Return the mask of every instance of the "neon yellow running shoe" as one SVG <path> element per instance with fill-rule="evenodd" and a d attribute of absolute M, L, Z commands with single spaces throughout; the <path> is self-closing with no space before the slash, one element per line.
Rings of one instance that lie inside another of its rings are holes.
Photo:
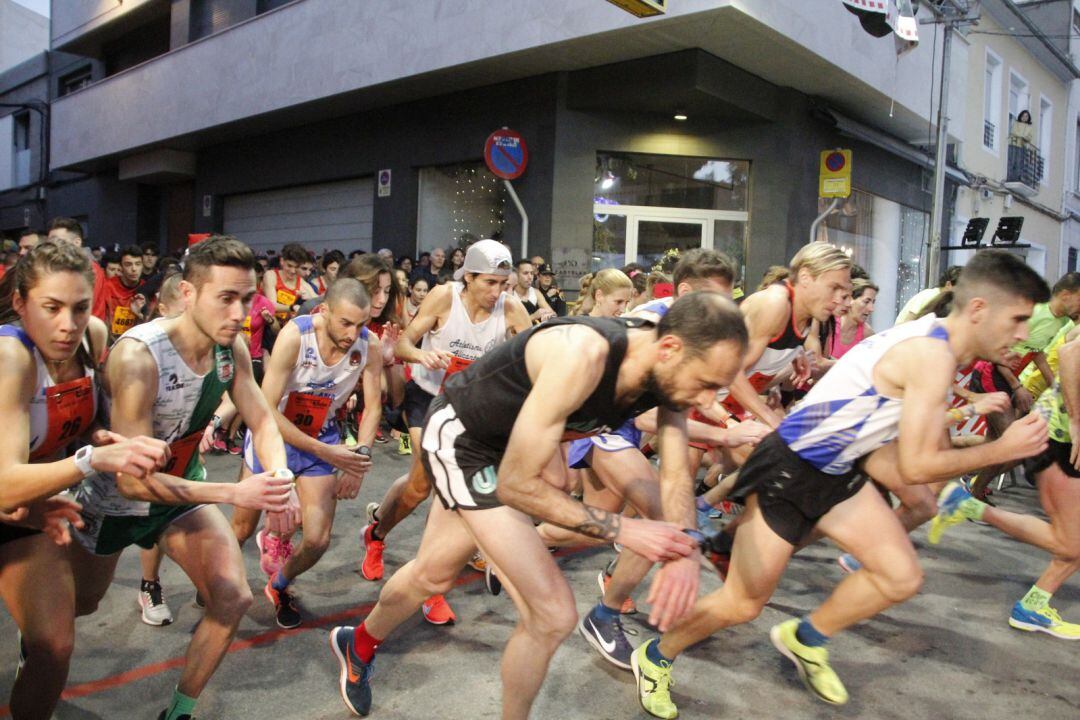
<path fill-rule="evenodd" d="M 1080 640 L 1080 625 L 1063 621 L 1058 612 L 1048 605 L 1038 610 L 1031 610 L 1024 608 L 1021 602 L 1016 602 L 1010 615 L 1009 624 L 1013 628 L 1030 632 L 1043 632 L 1060 639 L 1071 640 Z"/>
<path fill-rule="evenodd" d="M 652 643 L 657 643 L 658 639 L 651 639 L 639 647 L 631 656 L 631 667 L 636 679 L 640 704 L 645 711 L 654 717 L 670 720 L 678 717 L 678 710 L 670 696 L 670 689 L 673 684 L 670 664 L 663 662 L 659 664 L 653 663 L 647 656 L 647 647 Z"/>
<path fill-rule="evenodd" d="M 933 519 L 928 534 L 930 544 L 935 545 L 939 543 L 944 533 L 948 528 L 966 521 L 966 517 L 961 510 L 961 503 L 965 500 L 972 497 L 960 482 L 952 481 L 944 487 L 938 497 L 939 511 Z"/>
<path fill-rule="evenodd" d="M 828 650 L 823 647 L 813 647 L 802 644 L 796 637 L 796 630 L 800 621 L 796 619 L 791 619 L 773 627 L 770 632 L 770 639 L 777 650 L 792 661 L 805 685 L 815 696 L 831 704 L 842 705 L 848 701 L 849 695 L 839 678 L 828 663 Z"/>

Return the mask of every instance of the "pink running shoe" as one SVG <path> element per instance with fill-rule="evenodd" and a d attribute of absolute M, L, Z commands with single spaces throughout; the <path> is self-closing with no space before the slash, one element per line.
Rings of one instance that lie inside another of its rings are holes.
<path fill-rule="evenodd" d="M 293 552 L 293 547 L 290 539 L 283 539 L 275 535 L 270 534 L 264 526 L 256 535 L 256 542 L 260 552 L 260 568 L 268 577 L 272 577 L 282 567 Z"/>

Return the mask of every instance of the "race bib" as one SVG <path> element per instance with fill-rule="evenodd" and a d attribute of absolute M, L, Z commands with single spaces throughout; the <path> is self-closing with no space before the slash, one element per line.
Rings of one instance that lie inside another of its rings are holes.
<path fill-rule="evenodd" d="M 136 325 L 138 321 L 138 317 L 128 306 L 119 306 L 114 309 L 111 326 L 111 331 L 113 335 L 117 336 L 121 335 L 128 330 Z"/>
<path fill-rule="evenodd" d="M 242 325 L 242 331 L 246 336 L 250 338 L 252 332 L 251 325 L 251 315 L 249 314 L 245 319 Z"/>
<path fill-rule="evenodd" d="M 330 406 L 333 401 L 333 397 L 304 393 L 294 392 L 290 394 L 283 413 L 287 419 L 308 436 L 314 438 L 318 437 L 325 423 Z"/>
<path fill-rule="evenodd" d="M 281 305 L 291 308 L 297 301 L 298 295 L 284 288 L 277 288 L 276 302 Z M 289 312 L 279 312 L 275 315 L 284 322 L 289 318 Z"/>
<path fill-rule="evenodd" d="M 445 372 L 442 384 L 440 387 L 440 393 L 441 395 L 445 387 L 446 380 L 455 374 L 462 371 L 471 365 L 474 361 L 453 356 Z"/>
<path fill-rule="evenodd" d="M 69 444 L 89 427 L 94 418 L 95 410 L 93 382 L 90 377 L 84 377 L 50 387 L 45 390 L 45 396 L 47 419 L 47 429 L 45 438 L 38 448 L 31 454 L 31 461 L 50 457 Z"/>
<path fill-rule="evenodd" d="M 199 445 L 203 436 L 203 432 L 199 431 L 179 439 L 169 445 L 171 456 L 168 462 L 161 472 L 178 477 L 184 477 L 193 457 L 198 450 Z"/>

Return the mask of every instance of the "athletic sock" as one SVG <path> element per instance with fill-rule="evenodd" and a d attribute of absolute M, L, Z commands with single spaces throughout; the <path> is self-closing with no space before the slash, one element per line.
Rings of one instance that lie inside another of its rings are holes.
<path fill-rule="evenodd" d="M 808 617 L 804 617 L 800 621 L 796 631 L 796 639 L 804 645 L 811 647 L 822 647 L 828 643 L 829 637 L 823 634 L 817 629 L 813 625 Z"/>
<path fill-rule="evenodd" d="M 981 521 L 984 513 L 988 505 L 972 497 L 966 498 L 960 502 L 958 508 L 962 516 L 970 520 Z"/>
<path fill-rule="evenodd" d="M 655 664 L 669 666 L 673 664 L 674 660 L 663 655 L 659 650 L 659 639 L 656 640 L 647 644 L 646 649 L 646 655 L 649 660 Z"/>
<path fill-rule="evenodd" d="M 602 601 L 597 604 L 593 610 L 593 613 L 600 619 L 604 621 L 612 621 L 619 617 L 620 613 L 620 609 L 614 609 L 607 607 Z"/>
<path fill-rule="evenodd" d="M 165 716 L 165 720 L 178 720 L 184 716 L 190 717 L 193 713 L 198 699 L 183 695 L 177 687 L 174 691 L 172 699 Z"/>
<path fill-rule="evenodd" d="M 283 570 L 278 570 L 271 579 L 271 586 L 278 592 L 284 591 L 290 585 L 290 580 L 285 577 Z"/>
<path fill-rule="evenodd" d="M 143 578 L 141 581 L 141 591 L 145 592 L 149 592 L 154 584 L 160 582 L 157 578 L 150 580 Z"/>
<path fill-rule="evenodd" d="M 378 646 L 380 645 L 382 641 L 373 637 L 367 632 L 365 623 L 363 623 L 354 631 L 353 642 L 353 648 L 358 657 L 365 663 L 370 663 Z"/>
<path fill-rule="evenodd" d="M 1020 600 L 1022 607 L 1030 611 L 1038 611 L 1043 609 L 1049 605 L 1052 594 L 1045 591 L 1033 585 L 1026 595 Z"/>

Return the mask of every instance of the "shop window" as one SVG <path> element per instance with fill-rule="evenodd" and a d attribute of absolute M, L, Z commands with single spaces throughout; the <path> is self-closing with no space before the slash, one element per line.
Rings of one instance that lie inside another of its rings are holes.
<path fill-rule="evenodd" d="M 597 157 L 594 194 L 597 202 L 615 205 L 623 205 L 730 211 L 745 211 L 748 205 L 749 161 L 658 155 L 599 153 Z"/>
<path fill-rule="evenodd" d="M 509 201 L 503 181 L 493 175 L 481 161 L 425 168 L 419 170 L 418 252 L 430 251 L 436 248 L 464 247 L 477 240 L 487 238 L 502 240 L 506 234 L 516 257 L 520 241 L 520 222 L 515 209 Z"/>

